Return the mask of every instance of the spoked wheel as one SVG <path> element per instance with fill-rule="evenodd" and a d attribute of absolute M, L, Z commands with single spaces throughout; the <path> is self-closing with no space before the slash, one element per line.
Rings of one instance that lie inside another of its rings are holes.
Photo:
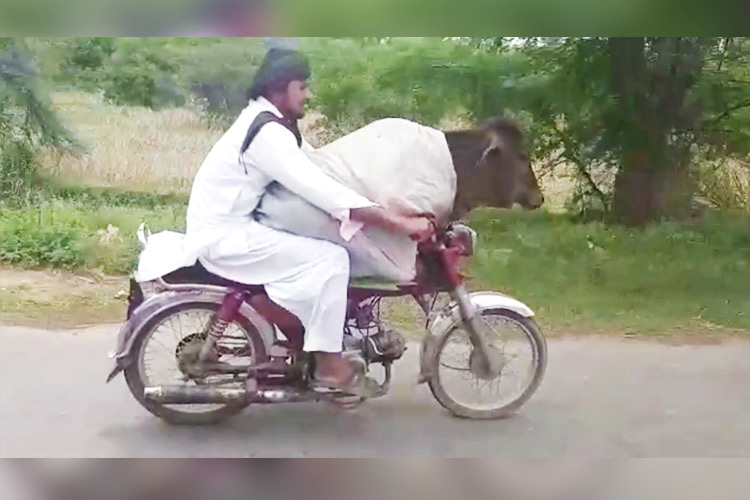
<path fill-rule="evenodd" d="M 513 414 L 532 396 L 540 384 L 546 367 L 547 357 L 546 342 L 534 321 L 504 309 L 482 310 L 481 324 L 494 356 L 499 360 L 500 372 L 490 373 L 486 370 L 479 353 L 473 348 L 468 334 L 463 327 L 458 327 L 444 335 L 437 345 L 435 363 L 436 369 L 429 383 L 431 391 L 440 404 L 456 416 L 478 419 L 504 418 Z"/>
<path fill-rule="evenodd" d="M 124 371 L 129 388 L 138 402 L 151 413 L 170 423 L 193 425 L 216 423 L 242 411 L 247 405 L 221 404 L 165 405 L 144 398 L 144 388 L 150 386 L 183 385 L 208 385 L 226 388 L 243 388 L 246 378 L 231 374 L 221 374 L 204 371 L 196 361 L 203 342 L 203 335 L 212 317 L 221 306 L 209 303 L 190 303 L 178 305 L 155 316 L 137 335 L 132 348 L 136 358 Z M 266 357 L 264 345 L 253 325 L 247 319 L 230 323 L 216 346 L 212 361 L 224 364 L 247 366 L 258 363 Z"/>

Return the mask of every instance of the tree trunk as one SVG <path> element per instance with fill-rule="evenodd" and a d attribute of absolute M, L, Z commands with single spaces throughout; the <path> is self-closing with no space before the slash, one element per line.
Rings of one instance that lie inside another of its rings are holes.
<path fill-rule="evenodd" d="M 693 194 L 695 190 L 694 182 L 686 168 L 676 168 L 669 170 L 661 168 L 621 169 L 616 178 L 613 202 L 613 211 L 619 222 L 629 226 L 640 226 L 669 217 L 682 219 L 689 216 L 692 206 Z"/>
<path fill-rule="evenodd" d="M 611 69 L 611 88 L 618 100 L 620 117 L 619 130 L 621 147 L 619 172 L 616 179 L 613 202 L 613 214 L 617 221 L 630 225 L 640 226 L 667 216 L 679 216 L 689 210 L 694 189 L 689 174 L 691 159 L 690 146 L 693 141 L 697 111 L 689 105 L 690 89 L 702 68 L 701 46 L 697 40 L 670 38 L 647 39 L 643 38 L 611 38 L 609 42 Z"/>

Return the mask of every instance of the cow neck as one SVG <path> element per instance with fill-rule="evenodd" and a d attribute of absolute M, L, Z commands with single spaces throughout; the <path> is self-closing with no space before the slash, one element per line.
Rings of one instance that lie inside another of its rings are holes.
<path fill-rule="evenodd" d="M 475 207 L 471 199 L 466 193 L 467 189 L 471 184 L 471 178 L 483 156 L 483 151 L 485 146 L 474 131 L 456 131 L 444 133 L 451 154 L 457 180 L 456 192 L 451 219 L 459 219 Z"/>

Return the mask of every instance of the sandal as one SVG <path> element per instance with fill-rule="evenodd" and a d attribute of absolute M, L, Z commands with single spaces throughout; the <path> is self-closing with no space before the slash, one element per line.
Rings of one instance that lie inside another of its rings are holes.
<path fill-rule="evenodd" d="M 380 386 L 376 381 L 369 377 L 364 373 L 358 371 L 349 382 L 343 384 L 337 381 L 323 377 L 316 377 L 312 382 L 312 389 L 317 393 L 334 395 L 339 396 L 356 396 L 364 398 L 372 398 L 380 395 Z"/>

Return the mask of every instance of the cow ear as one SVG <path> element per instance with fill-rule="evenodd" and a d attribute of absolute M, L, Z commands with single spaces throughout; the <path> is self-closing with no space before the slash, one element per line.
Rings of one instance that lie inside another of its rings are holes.
<path fill-rule="evenodd" d="M 490 133 L 489 136 L 489 141 L 483 151 L 481 156 L 476 164 L 477 167 L 483 164 L 483 163 L 487 158 L 490 154 L 501 151 L 502 147 L 502 140 L 495 134 Z"/>

